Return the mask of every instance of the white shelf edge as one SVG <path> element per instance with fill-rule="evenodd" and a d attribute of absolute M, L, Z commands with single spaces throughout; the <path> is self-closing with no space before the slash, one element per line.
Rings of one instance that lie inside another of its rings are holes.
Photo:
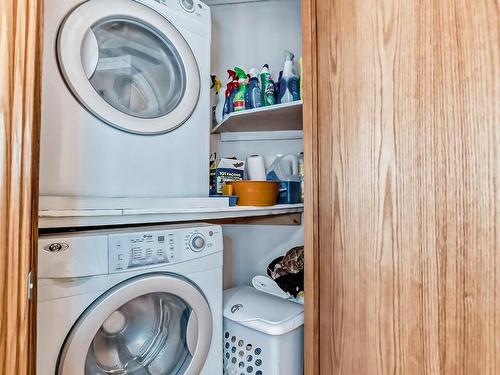
<path fill-rule="evenodd" d="M 63 196 L 40 196 L 39 203 L 39 210 L 44 211 L 61 211 L 70 210 L 74 211 L 81 210 L 86 213 L 93 210 L 97 210 L 102 213 L 106 210 L 118 210 L 131 209 L 141 207 L 165 207 L 183 209 L 191 208 L 226 207 L 230 206 L 228 198 L 221 198 L 214 199 L 207 196 L 201 197 L 181 197 L 173 198 L 151 197 L 129 197 L 125 198 L 107 197 L 85 197 Z"/>
<path fill-rule="evenodd" d="M 303 101 L 301 100 L 291 102 L 287 103 L 283 103 L 262 107 L 235 112 L 230 113 L 224 120 L 215 126 L 211 131 L 212 134 L 217 134 L 224 132 L 219 130 L 229 121 L 234 118 L 251 116 L 252 114 L 256 114 L 261 113 L 270 112 L 282 109 L 301 106 L 303 105 Z"/>
<path fill-rule="evenodd" d="M 210 208 L 196 208 L 184 209 L 174 208 L 170 209 L 166 208 L 156 209 L 130 209 L 122 210 L 119 214 L 114 210 L 43 210 L 39 212 L 39 229 L 82 227 L 137 224 L 160 223 L 191 221 L 199 221 L 215 219 L 250 217 L 264 216 L 303 212 L 303 204 L 293 204 L 289 205 L 278 205 L 266 207 L 239 206 L 218 208 L 214 207 Z M 107 212 L 101 213 L 97 211 L 105 211 Z"/>
<path fill-rule="evenodd" d="M 220 133 L 220 141 L 223 142 L 256 141 L 275 140 L 292 140 L 303 139 L 303 130 L 285 130 L 283 131 L 267 131 L 245 132 L 226 132 Z"/>

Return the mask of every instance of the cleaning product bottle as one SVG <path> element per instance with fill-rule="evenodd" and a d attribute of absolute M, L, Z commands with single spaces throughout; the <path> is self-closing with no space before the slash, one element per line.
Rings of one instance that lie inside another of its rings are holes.
<path fill-rule="evenodd" d="M 217 116 L 217 105 L 218 107 L 220 101 L 219 98 L 224 95 L 220 94 L 221 87 L 221 83 L 219 79 L 214 75 L 211 75 L 211 95 L 210 99 L 211 101 L 210 106 L 211 104 L 212 122 L 212 126 L 216 125 L 219 121 L 216 119 L 220 116 Z"/>
<path fill-rule="evenodd" d="M 294 56 L 291 52 L 286 50 L 284 53 L 285 55 L 285 61 L 283 70 L 283 74 L 282 78 L 280 82 L 279 93 L 280 103 L 286 103 L 301 99 L 300 98 L 300 87 L 299 78 L 293 71 L 293 60 Z"/>
<path fill-rule="evenodd" d="M 230 95 L 228 99 L 229 103 L 229 107 L 230 113 L 234 112 L 234 97 L 238 91 L 239 87 L 239 85 L 238 81 L 236 77 L 236 74 L 233 70 L 234 75 L 233 76 L 233 80 L 231 83 L 231 90 Z"/>
<path fill-rule="evenodd" d="M 230 70 L 228 70 L 228 78 L 226 82 L 225 96 L 225 99 L 223 109 L 223 117 L 225 117 L 228 113 L 229 115 L 229 97 L 231 93 L 232 85 L 231 87 L 232 79 L 232 74 Z"/>
<path fill-rule="evenodd" d="M 228 114 L 233 112 L 234 110 L 233 102 L 234 96 L 238 90 L 238 84 L 235 71 L 231 70 L 227 70 L 228 74 L 227 88 L 226 89 L 225 95 L 226 99 L 225 100 L 223 116 L 227 116 Z"/>
<path fill-rule="evenodd" d="M 245 98 L 247 90 L 247 77 L 245 72 L 239 67 L 235 67 L 234 70 L 238 79 L 238 90 L 234 96 L 233 101 L 234 109 L 235 113 L 237 111 L 245 110 Z"/>
<path fill-rule="evenodd" d="M 277 104 L 281 103 L 281 101 L 279 93 L 280 85 L 282 80 L 283 72 L 284 71 L 280 71 L 279 73 L 278 80 L 275 84 L 275 100 Z"/>
<path fill-rule="evenodd" d="M 267 180 L 280 182 L 280 188 L 278 198 L 278 204 L 292 204 L 301 202 L 301 184 L 298 167 L 298 160 L 297 155 L 293 154 L 284 155 L 278 154 L 273 162 L 266 172 Z"/>
<path fill-rule="evenodd" d="M 218 94 L 218 101 L 215 110 L 215 119 L 217 124 L 221 123 L 223 121 L 224 115 L 224 109 L 226 98 L 225 94 L 227 90 L 227 88 L 225 87 L 221 87 Z"/>
<path fill-rule="evenodd" d="M 249 78 L 249 83 L 245 98 L 245 105 L 247 109 L 258 108 L 262 106 L 261 93 L 258 76 L 258 70 L 252 67 L 248 76 Z"/>
<path fill-rule="evenodd" d="M 276 104 L 275 97 L 275 91 L 274 82 L 271 77 L 269 70 L 269 65 L 265 64 L 262 69 L 260 75 L 261 81 L 262 101 L 262 105 L 265 106 L 272 105 Z"/>

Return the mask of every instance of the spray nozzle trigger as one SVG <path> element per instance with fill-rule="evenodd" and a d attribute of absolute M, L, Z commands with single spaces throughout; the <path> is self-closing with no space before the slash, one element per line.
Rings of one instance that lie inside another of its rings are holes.
<path fill-rule="evenodd" d="M 294 58 L 294 54 L 291 52 L 287 50 L 284 51 L 285 60 L 287 60 L 292 61 Z"/>

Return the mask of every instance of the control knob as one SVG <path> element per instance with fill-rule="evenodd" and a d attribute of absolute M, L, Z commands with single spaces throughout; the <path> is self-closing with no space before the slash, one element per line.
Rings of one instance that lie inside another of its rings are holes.
<path fill-rule="evenodd" d="M 190 247 L 192 251 L 199 252 L 203 250 L 205 246 L 206 242 L 205 238 L 200 234 L 196 234 L 192 236 L 190 242 Z"/>
<path fill-rule="evenodd" d="M 180 0 L 181 7 L 186 11 L 189 12 L 193 12 L 194 10 L 194 0 Z"/>

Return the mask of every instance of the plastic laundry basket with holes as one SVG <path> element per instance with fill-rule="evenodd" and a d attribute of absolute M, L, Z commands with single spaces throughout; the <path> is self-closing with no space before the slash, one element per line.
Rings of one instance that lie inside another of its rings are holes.
<path fill-rule="evenodd" d="M 224 374 L 229 375 L 303 375 L 303 327 L 304 319 L 303 306 L 272 295 L 261 292 L 251 287 L 242 287 L 225 290 L 224 295 Z"/>

